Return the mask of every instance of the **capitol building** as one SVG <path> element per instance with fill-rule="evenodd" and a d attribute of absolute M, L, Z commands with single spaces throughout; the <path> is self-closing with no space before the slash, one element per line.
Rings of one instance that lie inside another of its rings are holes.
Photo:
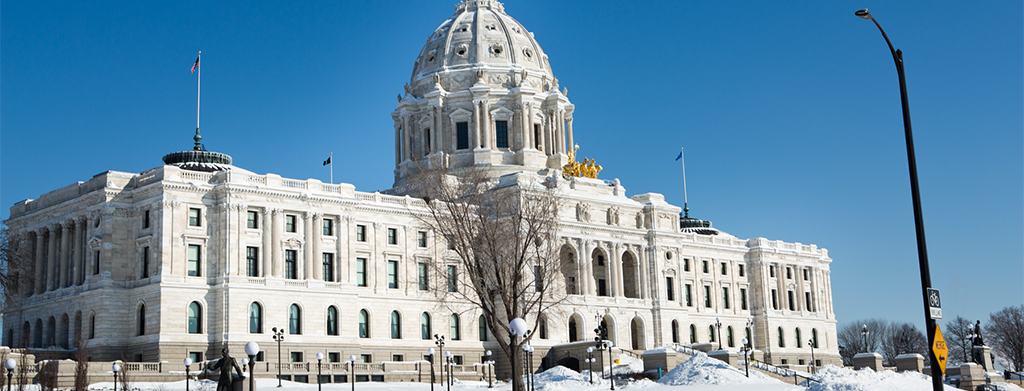
<path fill-rule="evenodd" d="M 583 360 L 568 348 L 595 339 L 593 329 L 604 322 L 616 351 L 637 355 L 658 347 L 707 344 L 736 352 L 746 337 L 767 363 L 797 365 L 816 361 L 821 364 L 840 364 L 827 249 L 811 245 L 758 238 L 740 239 L 691 216 L 656 193 L 628 194 L 623 181 L 564 175 L 575 145 L 573 124 L 574 108 L 549 65 L 548 55 L 525 27 L 506 13 L 503 4 L 493 0 L 462 0 L 450 17 L 430 33 L 394 110 L 394 188 L 383 192 L 362 192 L 349 183 L 334 184 L 249 172 L 226 155 L 201 149 L 197 128 L 196 149 L 166 154 L 164 164 L 140 173 L 108 171 L 13 205 L 7 222 L 24 272 L 22 304 L 3 313 L 3 345 L 72 356 L 81 340 L 93 360 L 170 361 L 214 359 L 225 345 L 238 358 L 246 341 L 258 341 L 262 351 L 257 361 L 276 361 L 278 351 L 272 328 L 285 331 L 280 353 L 287 362 L 309 362 L 322 352 L 327 363 L 343 361 L 353 354 L 366 363 L 420 361 L 438 333 L 448 336 L 445 347 L 460 365 L 478 363 L 485 349 L 500 350 L 482 318 L 469 303 L 440 302 L 430 288 L 451 284 L 461 272 L 435 273 L 425 265 L 456 259 L 448 245 L 416 216 L 427 204 L 407 193 L 417 169 L 442 163 L 458 176 L 459 168 L 480 167 L 497 181 L 512 184 L 552 177 L 561 195 L 558 234 L 566 299 L 559 309 L 545 314 L 533 339 L 538 365 L 580 367 Z"/>

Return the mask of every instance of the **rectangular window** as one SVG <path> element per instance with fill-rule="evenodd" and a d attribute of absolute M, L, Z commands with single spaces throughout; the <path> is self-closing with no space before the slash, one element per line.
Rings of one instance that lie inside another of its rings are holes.
<path fill-rule="evenodd" d="M 285 250 L 285 279 L 297 279 L 297 250 Z"/>
<path fill-rule="evenodd" d="M 187 276 L 201 276 L 201 245 L 188 245 L 187 262 Z"/>
<path fill-rule="evenodd" d="M 285 231 L 291 233 L 297 232 L 297 215 L 285 215 Z"/>
<path fill-rule="evenodd" d="M 429 288 L 427 266 L 427 264 L 423 263 L 417 263 L 417 270 L 418 290 L 428 290 Z"/>
<path fill-rule="evenodd" d="M 456 355 L 452 357 L 452 359 L 455 365 L 463 365 L 463 356 L 460 355 Z"/>
<path fill-rule="evenodd" d="M 776 278 L 775 268 L 774 264 L 773 266 L 772 264 L 769 268 L 770 273 L 770 277 L 774 278 L 775 276 Z"/>
<path fill-rule="evenodd" d="M 404 355 L 397 354 L 393 354 L 392 357 L 392 361 L 396 362 L 400 362 L 404 361 Z"/>
<path fill-rule="evenodd" d="M 366 242 L 366 226 L 364 225 L 357 225 L 356 228 L 356 240 L 359 242 Z"/>
<path fill-rule="evenodd" d="M 539 150 L 540 148 L 541 150 L 541 134 L 540 125 L 538 124 L 534 124 L 534 148 Z"/>
<path fill-rule="evenodd" d="M 534 280 L 535 292 L 539 292 L 543 291 L 544 287 L 543 282 L 543 275 L 541 266 L 535 265 L 533 269 L 534 275 Z"/>
<path fill-rule="evenodd" d="M 792 268 L 790 267 L 786 267 L 786 278 L 788 279 L 792 279 Z"/>
<path fill-rule="evenodd" d="M 684 267 L 684 271 L 689 272 L 690 270 L 690 259 L 686 258 L 684 258 L 683 261 L 684 261 L 683 266 Z"/>
<path fill-rule="evenodd" d="M 709 273 L 709 263 L 707 260 L 703 260 L 705 261 L 702 261 L 702 270 L 704 274 Z"/>
<path fill-rule="evenodd" d="M 728 268 L 728 264 L 726 262 L 722 262 L 721 265 L 721 274 L 723 275 L 727 275 Z"/>
<path fill-rule="evenodd" d="M 341 362 L 341 356 L 340 352 L 329 352 L 328 355 L 328 362 L 336 363 Z"/>
<path fill-rule="evenodd" d="M 101 252 L 98 250 L 94 252 L 94 275 L 98 275 L 100 272 L 100 270 Z"/>
<path fill-rule="evenodd" d="M 495 140 L 497 148 L 509 148 L 508 141 L 507 121 L 495 121 L 495 134 L 496 138 Z"/>
<path fill-rule="evenodd" d="M 667 300 L 670 301 L 674 301 L 674 289 L 673 278 L 671 277 L 666 277 L 666 291 Z"/>
<path fill-rule="evenodd" d="M 742 288 L 740 290 L 741 308 L 742 310 L 746 310 L 748 309 L 747 302 L 747 298 L 746 289 Z"/>
<path fill-rule="evenodd" d="M 303 353 L 301 352 L 291 352 L 290 355 L 290 361 L 293 362 L 302 362 L 303 360 Z"/>
<path fill-rule="evenodd" d="M 418 247 L 422 248 L 426 248 L 427 246 L 427 233 L 424 231 L 418 231 L 417 234 L 417 243 Z"/>
<path fill-rule="evenodd" d="M 388 244 L 391 245 L 398 245 L 397 230 L 396 228 L 388 228 L 387 231 L 387 235 Z"/>
<path fill-rule="evenodd" d="M 723 308 L 728 309 L 730 308 L 729 292 L 729 288 L 728 287 L 724 287 L 722 288 L 723 296 Z"/>
<path fill-rule="evenodd" d="M 597 257 L 598 265 L 600 266 L 604 266 L 605 264 L 603 255 L 598 255 Z"/>
<path fill-rule="evenodd" d="M 711 287 L 706 285 L 702 287 L 704 288 L 705 308 L 711 308 L 712 304 L 711 289 Z"/>
<path fill-rule="evenodd" d="M 258 225 L 258 213 L 255 211 L 247 211 L 247 228 L 251 229 L 255 229 L 259 228 Z"/>
<path fill-rule="evenodd" d="M 356 280 L 357 286 L 363 287 L 367 286 L 366 269 L 366 258 L 356 258 Z"/>
<path fill-rule="evenodd" d="M 150 252 L 150 248 L 148 246 L 142 248 L 141 259 L 141 274 L 140 278 L 145 278 L 149 277 Z"/>
<path fill-rule="evenodd" d="M 334 263 L 334 253 L 322 253 L 322 273 L 324 281 L 331 282 L 335 282 L 334 271 L 335 270 Z"/>
<path fill-rule="evenodd" d="M 462 150 L 469 148 L 469 139 L 468 122 L 456 122 L 457 144 L 457 149 Z"/>
<path fill-rule="evenodd" d="M 691 307 L 693 306 L 692 293 L 692 288 L 691 284 L 685 284 L 685 295 L 686 305 Z"/>
<path fill-rule="evenodd" d="M 805 280 L 809 280 L 809 273 L 808 269 L 803 269 L 803 279 Z"/>
<path fill-rule="evenodd" d="M 198 363 L 203 361 L 203 352 L 199 351 L 200 352 L 189 352 L 189 357 L 194 363 Z"/>
<path fill-rule="evenodd" d="M 453 265 L 448 265 L 446 271 L 447 269 L 447 288 L 448 292 L 456 292 L 458 288 L 457 273 L 457 267 Z"/>
<path fill-rule="evenodd" d="M 200 209 L 196 208 L 190 208 L 188 218 L 189 226 L 197 227 L 201 226 L 201 213 Z"/>
<path fill-rule="evenodd" d="M 567 278 L 567 282 L 568 294 L 578 294 L 577 289 L 576 282 L 576 278 L 572 276 L 568 276 Z"/>
<path fill-rule="evenodd" d="M 741 264 L 739 264 L 738 267 L 738 273 L 740 277 L 744 277 L 745 275 L 745 265 Z"/>
<path fill-rule="evenodd" d="M 607 288 L 607 284 L 605 279 L 599 279 L 597 280 L 598 288 L 598 296 L 608 296 Z"/>
<path fill-rule="evenodd" d="M 150 212 L 151 211 L 147 210 L 143 212 L 143 215 L 142 228 L 145 229 L 150 227 Z"/>
<path fill-rule="evenodd" d="M 371 363 L 372 361 L 372 355 L 370 354 L 361 354 L 360 358 L 361 358 L 362 363 Z"/>
<path fill-rule="evenodd" d="M 790 311 L 795 311 L 796 307 L 794 298 L 794 294 L 792 290 L 788 290 L 790 291 L 787 291 L 788 305 Z"/>
<path fill-rule="evenodd" d="M 815 312 L 813 307 L 811 304 L 811 293 L 809 292 L 805 292 L 805 305 L 809 312 Z"/>
<path fill-rule="evenodd" d="M 248 277 L 258 277 L 259 275 L 258 256 L 259 248 L 255 247 L 246 247 L 246 269 Z"/>
<path fill-rule="evenodd" d="M 333 236 L 333 220 L 329 219 L 323 219 L 322 222 L 322 234 L 325 236 Z"/>
<path fill-rule="evenodd" d="M 388 260 L 388 268 L 387 272 L 388 274 L 387 278 L 388 288 L 394 289 L 398 289 L 398 262 L 393 260 Z"/>
<path fill-rule="evenodd" d="M 772 307 L 774 310 L 778 310 L 778 304 L 777 291 L 776 289 L 772 289 L 771 291 Z"/>

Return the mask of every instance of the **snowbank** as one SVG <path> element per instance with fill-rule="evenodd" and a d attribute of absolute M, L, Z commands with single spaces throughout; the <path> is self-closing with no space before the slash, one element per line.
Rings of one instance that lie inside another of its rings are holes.
<path fill-rule="evenodd" d="M 743 371 L 734 368 L 719 360 L 710 358 L 705 353 L 700 353 L 674 368 L 663 376 L 657 383 L 672 386 L 700 385 L 737 384 L 769 384 L 782 383 L 755 370 L 750 371 L 750 378 L 746 377 Z"/>
<path fill-rule="evenodd" d="M 855 371 L 851 369 L 838 367 L 831 365 L 826 365 L 818 370 L 813 377 L 819 379 L 822 383 L 812 383 L 807 391 L 928 391 L 932 389 L 931 378 L 917 372 L 872 371 L 869 367 Z M 958 389 L 944 384 L 944 390 L 953 391 Z"/>
<path fill-rule="evenodd" d="M 539 390 L 548 391 L 578 390 L 579 388 L 590 387 L 587 375 L 576 372 L 563 366 L 557 366 L 535 375 L 535 380 Z M 595 376 L 595 380 L 600 381 L 599 376 Z"/>

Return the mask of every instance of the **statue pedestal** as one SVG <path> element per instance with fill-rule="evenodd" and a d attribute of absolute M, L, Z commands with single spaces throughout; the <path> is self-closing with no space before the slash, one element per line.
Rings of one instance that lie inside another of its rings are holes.
<path fill-rule="evenodd" d="M 994 371 L 994 367 L 992 362 L 991 353 L 991 348 L 987 346 L 981 345 L 983 346 L 974 346 L 973 353 L 974 361 L 983 366 L 983 369 L 987 372 Z"/>

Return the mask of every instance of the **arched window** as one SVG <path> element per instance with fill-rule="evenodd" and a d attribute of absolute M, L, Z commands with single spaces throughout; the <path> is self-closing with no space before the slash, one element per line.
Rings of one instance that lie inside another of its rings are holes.
<path fill-rule="evenodd" d="M 359 323 L 358 327 L 359 331 L 359 338 L 370 338 L 369 321 L 369 316 L 367 311 L 364 309 L 360 310 L 358 319 Z"/>
<path fill-rule="evenodd" d="M 201 305 L 197 302 L 193 302 L 189 304 L 187 311 L 188 323 L 188 333 L 193 334 L 197 334 L 202 332 L 202 310 Z"/>
<path fill-rule="evenodd" d="M 690 335 L 690 343 L 697 343 L 697 330 L 695 325 L 691 324 L 689 327 Z"/>
<path fill-rule="evenodd" d="M 779 326 L 777 330 L 778 336 L 778 346 L 781 348 L 785 347 L 784 330 L 780 327 Z"/>
<path fill-rule="evenodd" d="M 263 331 L 262 327 L 263 321 L 262 308 L 260 304 L 253 302 L 249 308 L 249 333 L 262 333 Z"/>
<path fill-rule="evenodd" d="M 461 340 L 461 334 L 460 319 L 457 314 L 452 314 L 450 317 L 450 336 L 451 340 Z"/>
<path fill-rule="evenodd" d="M 89 335 L 89 339 L 91 339 L 95 338 L 96 325 L 95 320 L 96 316 L 95 313 L 90 313 L 90 320 Z"/>
<path fill-rule="evenodd" d="M 289 334 L 302 334 L 301 310 L 297 304 L 292 304 L 289 308 L 288 316 L 289 322 Z"/>
<path fill-rule="evenodd" d="M 541 318 L 539 321 L 538 332 L 539 330 L 539 337 L 542 339 L 548 339 L 546 318 Z"/>
<path fill-rule="evenodd" d="M 339 335 L 339 328 L 338 311 L 335 306 L 329 306 L 327 312 L 327 335 L 334 336 Z"/>
<path fill-rule="evenodd" d="M 732 326 L 728 326 L 727 329 L 727 343 L 728 347 L 735 347 L 734 342 L 734 337 L 733 330 Z"/>
<path fill-rule="evenodd" d="M 819 348 L 818 338 L 818 334 L 816 330 L 817 329 L 812 329 L 812 346 L 815 348 Z"/>
<path fill-rule="evenodd" d="M 480 341 L 487 341 L 487 324 L 483 315 L 480 315 L 478 321 L 478 335 Z"/>
<path fill-rule="evenodd" d="M 390 318 L 390 331 L 392 339 L 402 339 L 401 332 L 401 319 L 400 314 L 396 311 L 392 311 Z"/>
<path fill-rule="evenodd" d="M 145 321 L 146 309 L 144 304 L 139 306 L 137 320 L 138 320 L 137 329 L 137 335 L 142 336 L 140 335 L 145 335 L 145 325 L 146 319 Z"/>
<path fill-rule="evenodd" d="M 428 340 L 431 338 L 432 332 L 431 319 L 428 313 L 425 312 L 421 314 L 421 339 Z"/>
<path fill-rule="evenodd" d="M 576 342 L 578 339 L 578 326 L 575 318 L 570 318 L 568 325 L 569 338 L 569 342 Z"/>
<path fill-rule="evenodd" d="M 714 342 L 716 341 L 715 328 L 713 325 L 710 325 L 708 330 L 709 334 L 709 342 Z"/>
<path fill-rule="evenodd" d="M 672 342 L 675 343 L 679 343 L 679 325 L 677 320 L 673 320 L 671 324 Z"/>
<path fill-rule="evenodd" d="M 798 348 L 802 347 L 801 333 L 799 328 L 796 328 L 795 330 L 796 346 Z"/>

